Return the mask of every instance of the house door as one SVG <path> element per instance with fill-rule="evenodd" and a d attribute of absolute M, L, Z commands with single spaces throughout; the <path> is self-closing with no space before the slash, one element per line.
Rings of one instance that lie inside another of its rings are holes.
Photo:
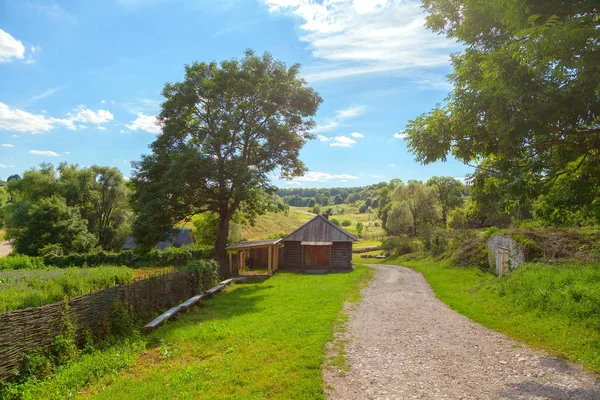
<path fill-rule="evenodd" d="M 498 250 L 497 254 L 496 267 L 496 274 L 499 276 L 503 274 L 504 272 L 508 272 L 509 267 L 510 253 L 510 249 L 506 248 L 499 247 Z"/>
<path fill-rule="evenodd" d="M 304 263 L 306 267 L 311 268 L 329 268 L 330 262 L 331 246 L 312 246 L 308 245 L 304 247 Z"/>

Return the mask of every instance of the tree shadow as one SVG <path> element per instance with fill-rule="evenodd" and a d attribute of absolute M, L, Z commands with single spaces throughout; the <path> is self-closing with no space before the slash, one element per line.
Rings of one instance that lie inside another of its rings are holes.
<path fill-rule="evenodd" d="M 535 398 L 553 400 L 596 400 L 600 399 L 600 386 L 593 388 L 574 388 L 558 386 L 550 384 L 544 384 L 532 381 L 528 381 L 509 385 L 509 388 L 498 393 L 502 398 L 509 399 L 526 399 Z"/>
<path fill-rule="evenodd" d="M 224 320 L 247 314 L 259 312 L 262 308 L 257 307 L 259 303 L 264 301 L 264 297 L 259 293 L 274 286 L 267 283 L 268 278 L 253 278 L 245 282 L 241 281 L 234 284 L 235 290 L 222 292 L 206 299 L 202 299 L 198 306 L 194 307 L 187 312 L 180 313 L 176 318 L 155 331 L 152 335 L 159 336 L 167 334 L 171 331 L 187 326 L 189 324 L 194 324 L 218 320 Z"/>

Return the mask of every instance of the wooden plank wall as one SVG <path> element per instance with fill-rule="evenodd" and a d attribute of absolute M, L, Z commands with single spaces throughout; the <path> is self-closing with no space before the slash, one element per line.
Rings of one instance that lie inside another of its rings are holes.
<path fill-rule="evenodd" d="M 284 245 L 285 247 L 284 257 L 282 265 L 283 268 L 300 268 L 302 265 L 302 249 L 301 242 L 297 241 L 286 241 Z"/>
<path fill-rule="evenodd" d="M 331 253 L 331 268 L 351 268 L 352 250 L 352 242 L 333 242 Z"/>

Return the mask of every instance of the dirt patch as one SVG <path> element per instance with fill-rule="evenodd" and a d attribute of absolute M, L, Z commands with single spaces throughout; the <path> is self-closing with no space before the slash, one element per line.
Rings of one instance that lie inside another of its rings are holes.
<path fill-rule="evenodd" d="M 335 368 L 323 369 L 328 399 L 566 399 L 591 400 L 600 398 L 600 386 L 593 375 L 575 365 L 550 357 L 544 352 L 531 349 L 495 331 L 486 328 L 453 311 L 436 298 L 432 290 L 420 273 L 401 267 L 379 265 L 377 274 L 363 293 L 363 300 L 350 315 L 343 337 L 347 362 L 350 368 L 341 375 Z"/>
<path fill-rule="evenodd" d="M 4 257 L 9 255 L 12 252 L 13 248 L 13 247 L 10 241 L 2 241 L 4 242 L 0 242 L 0 257 Z"/>

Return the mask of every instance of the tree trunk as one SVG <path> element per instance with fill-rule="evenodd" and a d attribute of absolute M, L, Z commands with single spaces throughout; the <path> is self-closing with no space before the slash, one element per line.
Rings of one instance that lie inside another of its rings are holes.
<path fill-rule="evenodd" d="M 227 264 L 227 258 L 226 249 L 228 237 L 229 225 L 230 219 L 228 215 L 220 215 L 218 221 L 218 225 L 217 236 L 215 244 L 214 251 L 215 259 L 219 265 L 220 269 L 220 274 L 223 278 L 229 275 L 229 268 Z"/>

